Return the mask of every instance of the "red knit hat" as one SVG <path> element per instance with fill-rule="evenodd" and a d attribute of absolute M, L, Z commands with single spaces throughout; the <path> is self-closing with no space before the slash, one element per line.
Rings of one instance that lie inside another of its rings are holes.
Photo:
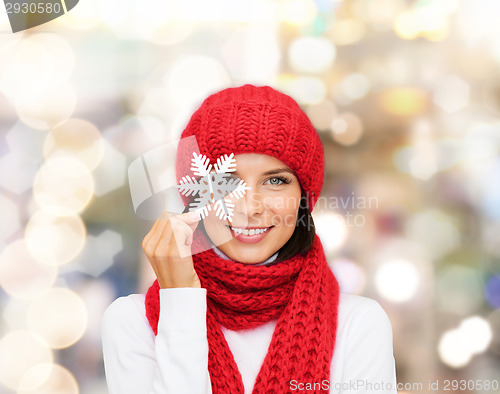
<path fill-rule="evenodd" d="M 268 86 L 256 86 L 248 84 L 240 87 L 227 88 L 212 95 L 205 99 L 199 108 L 191 117 L 181 136 L 181 139 L 195 135 L 200 154 L 205 154 L 212 164 L 222 155 L 249 153 L 260 153 L 276 157 L 294 170 L 308 199 L 308 204 L 311 211 L 316 203 L 323 185 L 324 171 L 324 153 L 322 143 L 313 125 L 294 99 Z M 192 145 L 179 146 L 177 154 L 176 169 L 178 184 L 180 179 L 190 173 L 191 160 L 193 149 Z M 182 196 L 186 203 L 186 197 Z"/>

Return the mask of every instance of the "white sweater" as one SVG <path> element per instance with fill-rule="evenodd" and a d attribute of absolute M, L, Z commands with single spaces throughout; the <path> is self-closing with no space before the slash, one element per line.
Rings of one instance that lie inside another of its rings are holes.
<path fill-rule="evenodd" d="M 151 330 L 145 312 L 145 294 L 135 294 L 118 298 L 108 307 L 103 317 L 102 336 L 105 371 L 110 394 L 199 394 L 212 393 L 208 365 L 208 346 L 206 324 L 206 289 L 201 288 L 160 289 L 160 312 L 157 337 Z M 390 322 L 385 312 L 377 302 L 366 297 L 341 293 L 339 301 L 338 327 L 334 352 L 331 363 L 330 381 L 307 382 L 291 381 L 289 388 L 300 393 L 313 387 L 305 385 L 317 383 L 317 387 L 330 387 L 330 393 L 342 394 L 355 393 L 396 394 L 395 361 L 393 355 L 392 330 Z M 221 327 L 242 376 L 245 393 L 251 393 L 257 375 L 265 357 L 276 324 L 274 320 L 253 329 L 234 331 Z"/>

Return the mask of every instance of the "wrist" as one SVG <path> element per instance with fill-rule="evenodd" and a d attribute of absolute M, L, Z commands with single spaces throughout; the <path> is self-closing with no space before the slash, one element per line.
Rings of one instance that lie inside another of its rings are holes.
<path fill-rule="evenodd" d="M 166 282 L 158 280 L 159 287 L 162 289 L 175 288 L 201 288 L 201 284 L 199 282 L 191 283 L 176 283 Z"/>

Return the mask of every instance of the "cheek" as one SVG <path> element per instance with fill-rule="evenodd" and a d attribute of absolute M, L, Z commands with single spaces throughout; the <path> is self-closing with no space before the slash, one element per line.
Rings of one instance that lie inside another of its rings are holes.
<path fill-rule="evenodd" d="M 213 231 L 217 231 L 218 228 L 222 225 L 222 221 L 218 218 L 213 210 L 209 212 L 209 214 L 205 217 L 204 222 L 205 227 L 209 232 L 209 229 Z"/>
<path fill-rule="evenodd" d="M 273 218 L 273 225 L 277 226 L 292 227 L 294 228 L 296 225 L 297 215 L 299 207 L 299 203 L 297 199 L 291 197 L 287 199 L 283 198 L 276 198 L 269 202 L 268 209 L 272 212 Z"/>
<path fill-rule="evenodd" d="M 221 245 L 231 240 L 232 236 L 230 232 L 226 227 L 224 223 L 216 216 L 214 212 L 209 212 L 209 214 L 203 221 L 203 225 L 208 236 L 212 242 L 217 246 Z"/>
<path fill-rule="evenodd" d="M 213 235 L 217 233 L 220 224 L 218 219 L 214 214 L 214 212 L 210 211 L 208 215 L 203 219 L 203 224 L 206 231 L 208 235 L 212 237 Z"/>

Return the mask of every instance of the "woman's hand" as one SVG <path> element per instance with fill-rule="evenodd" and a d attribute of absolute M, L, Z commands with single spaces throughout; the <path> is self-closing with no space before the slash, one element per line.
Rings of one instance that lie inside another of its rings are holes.
<path fill-rule="evenodd" d="M 155 272 L 160 288 L 196 287 L 201 289 L 201 284 L 198 276 L 194 268 L 191 251 L 191 247 L 193 240 L 193 233 L 198 225 L 200 218 L 199 214 L 192 212 L 187 213 L 170 217 L 165 213 L 157 220 L 151 230 L 145 237 L 142 244 L 143 249 Z"/>

